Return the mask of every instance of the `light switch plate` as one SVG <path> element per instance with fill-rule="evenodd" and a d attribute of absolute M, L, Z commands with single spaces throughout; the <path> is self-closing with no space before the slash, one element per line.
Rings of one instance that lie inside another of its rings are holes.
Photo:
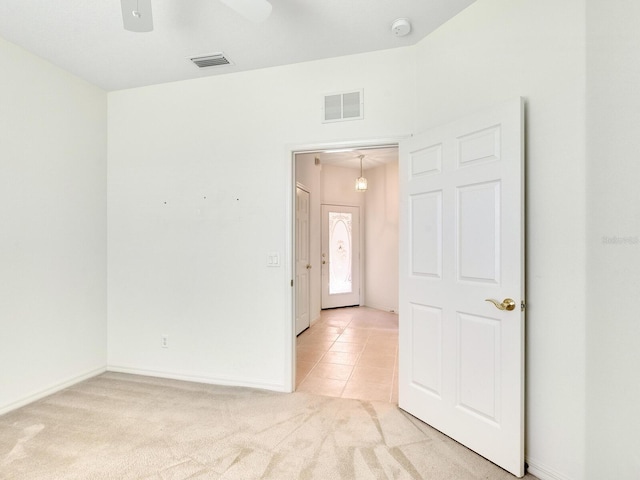
<path fill-rule="evenodd" d="M 278 252 L 269 252 L 267 255 L 267 266 L 272 267 L 279 267 L 280 265 L 280 257 Z"/>

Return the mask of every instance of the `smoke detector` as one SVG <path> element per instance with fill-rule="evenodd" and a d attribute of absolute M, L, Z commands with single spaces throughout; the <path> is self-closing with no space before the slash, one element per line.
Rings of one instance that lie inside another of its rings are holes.
<path fill-rule="evenodd" d="M 403 37 L 410 33 L 411 29 L 411 24 L 407 18 L 401 18 L 394 21 L 391 26 L 391 30 L 394 35 L 398 37 Z"/>

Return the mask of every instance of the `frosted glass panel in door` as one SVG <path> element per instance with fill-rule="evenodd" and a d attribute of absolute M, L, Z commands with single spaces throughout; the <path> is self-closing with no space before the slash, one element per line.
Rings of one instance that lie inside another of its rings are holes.
<path fill-rule="evenodd" d="M 360 218 L 359 207 L 338 205 L 326 205 L 322 206 L 322 250 L 321 265 L 322 287 L 322 309 L 358 305 L 360 302 L 360 256 L 359 251 L 360 233 Z"/>
<path fill-rule="evenodd" d="M 352 213 L 329 212 L 329 290 L 329 294 L 348 293 L 352 292 Z"/>

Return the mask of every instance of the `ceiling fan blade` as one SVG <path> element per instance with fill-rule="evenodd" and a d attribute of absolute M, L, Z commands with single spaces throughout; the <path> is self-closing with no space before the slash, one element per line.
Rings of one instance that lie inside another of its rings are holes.
<path fill-rule="evenodd" d="M 219 0 L 224 4 L 249 20 L 258 23 L 267 19 L 272 11 L 272 5 L 266 0 Z"/>
<path fill-rule="evenodd" d="M 153 30 L 153 24 L 151 0 L 121 0 L 124 29 L 134 32 L 149 32 Z"/>

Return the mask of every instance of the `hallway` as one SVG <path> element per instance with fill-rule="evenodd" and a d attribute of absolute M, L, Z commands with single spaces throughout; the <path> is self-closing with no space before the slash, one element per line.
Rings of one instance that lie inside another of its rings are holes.
<path fill-rule="evenodd" d="M 397 403 L 398 395 L 397 371 L 398 367 L 398 314 L 378 310 L 367 307 L 348 307 L 321 311 L 320 319 L 297 337 L 296 352 L 296 390 L 320 395 Z"/>

